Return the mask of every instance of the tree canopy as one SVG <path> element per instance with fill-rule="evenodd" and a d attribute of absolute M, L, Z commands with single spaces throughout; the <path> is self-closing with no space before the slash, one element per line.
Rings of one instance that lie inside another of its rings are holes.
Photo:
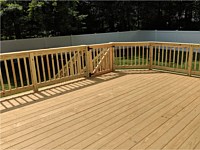
<path fill-rule="evenodd" d="M 156 1 L 91 1 L 87 0 L 61 1 L 57 0 L 45 1 L 33 0 L 29 1 L 5 0 L 0 0 L 1 8 L 0 14 L 1 16 L 1 40 L 19 39 L 26 38 L 57 36 L 76 34 L 98 33 L 107 32 L 138 30 L 200 30 L 200 1 Z"/>

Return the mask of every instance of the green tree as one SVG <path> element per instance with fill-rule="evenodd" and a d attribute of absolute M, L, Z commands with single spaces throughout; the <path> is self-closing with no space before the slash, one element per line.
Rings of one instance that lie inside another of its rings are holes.
<path fill-rule="evenodd" d="M 20 25 L 22 20 L 23 14 L 23 7 L 15 2 L 10 2 L 10 3 L 6 1 L 1 1 L 1 13 L 0 11 L 1 18 L 1 22 L 1 39 L 16 39 L 14 38 L 20 39 L 21 37 L 21 30 Z"/>
<path fill-rule="evenodd" d="M 81 1 L 77 0 L 71 1 L 61 1 L 57 0 L 45 1 L 40 0 L 22 1 L 13 0 L 11 1 L 4 0 L 0 1 L 1 7 L 0 15 L 1 15 L 1 40 L 10 39 L 14 39 L 38 37 L 53 36 L 90 33 L 109 32 L 121 31 L 138 30 L 200 30 L 200 1 L 161 1 L 157 2 L 151 1 L 91 1 L 87 0 Z"/>

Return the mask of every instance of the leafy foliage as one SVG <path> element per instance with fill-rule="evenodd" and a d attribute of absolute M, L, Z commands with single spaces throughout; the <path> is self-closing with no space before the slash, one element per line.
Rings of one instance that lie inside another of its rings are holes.
<path fill-rule="evenodd" d="M 92 33 L 137 30 L 200 30 L 200 1 L 156 1 L 158 2 L 150 1 L 94 1 L 84 0 L 80 1 L 76 0 L 72 1 L 61 1 L 57 0 L 45 1 L 37 0 L 25 1 L 11 0 L 13 1 L 4 0 L 0 0 L 1 9 L 0 13 L 1 19 L 1 40 L 5 40 L 25 38 L 43 37 L 56 36 L 60 36 L 74 34 Z"/>

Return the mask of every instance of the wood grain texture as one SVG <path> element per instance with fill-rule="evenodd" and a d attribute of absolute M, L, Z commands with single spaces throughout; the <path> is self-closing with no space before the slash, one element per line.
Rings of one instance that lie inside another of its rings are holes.
<path fill-rule="evenodd" d="M 80 149 L 160 149 L 187 149 L 198 148 L 200 140 L 199 136 L 200 104 L 200 80 L 197 78 L 172 74 L 147 71 L 140 71 L 124 70 L 106 74 L 88 79 L 82 80 L 53 88 L 53 90 L 47 90 L 50 95 L 57 92 L 58 96 L 50 96 L 45 100 L 25 106 L 21 109 L 20 107 L 0 114 L 2 119 L 0 128 L 1 140 L 1 148 L 4 149 Z M 27 98 L 22 96 L 17 98 L 18 102 L 33 100 L 38 101 L 45 96 L 41 93 L 29 95 Z M 15 98 L 4 102 L 2 106 L 12 107 L 11 104 L 16 105 L 21 105 L 14 102 Z M 79 88 L 79 90 L 65 93 L 68 88 Z"/>

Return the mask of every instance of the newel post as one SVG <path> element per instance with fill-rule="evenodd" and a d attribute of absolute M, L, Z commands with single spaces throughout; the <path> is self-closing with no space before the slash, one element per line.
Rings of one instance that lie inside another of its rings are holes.
<path fill-rule="evenodd" d="M 115 71 L 115 61 L 114 58 L 115 60 L 114 55 L 114 50 L 115 46 L 111 43 L 110 52 L 110 69 L 111 71 Z"/>
<path fill-rule="evenodd" d="M 91 71 L 92 63 L 91 52 L 89 46 L 87 46 L 86 49 L 86 77 L 91 77 Z"/>
<path fill-rule="evenodd" d="M 153 62 L 153 47 L 150 43 L 150 56 L 149 60 L 150 58 L 149 66 L 149 70 L 152 70 Z"/>
<path fill-rule="evenodd" d="M 36 92 L 38 91 L 37 78 L 35 65 L 34 54 L 32 53 L 31 52 L 29 56 L 30 60 L 30 70 L 31 76 L 33 87 L 33 91 Z"/>
<path fill-rule="evenodd" d="M 188 48 L 190 49 L 189 53 L 188 66 L 188 75 L 191 76 L 192 70 L 193 54 L 193 47 L 191 46 Z"/>

